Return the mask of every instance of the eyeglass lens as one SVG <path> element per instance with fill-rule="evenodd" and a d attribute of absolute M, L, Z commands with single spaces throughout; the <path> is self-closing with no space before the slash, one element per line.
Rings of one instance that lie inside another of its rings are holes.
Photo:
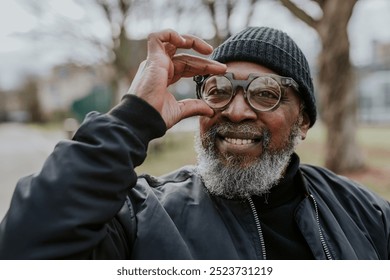
<path fill-rule="evenodd" d="M 261 111 L 267 111 L 272 109 L 277 106 L 281 98 L 281 89 L 278 83 L 270 77 L 257 77 L 250 82 L 249 85 L 244 86 L 244 90 L 246 93 L 246 97 L 250 105 L 255 109 Z M 212 108 L 217 109 L 221 109 L 228 105 L 233 98 L 234 94 L 237 89 L 227 77 L 223 76 L 211 76 L 204 82 L 201 93 L 203 100 Z"/>

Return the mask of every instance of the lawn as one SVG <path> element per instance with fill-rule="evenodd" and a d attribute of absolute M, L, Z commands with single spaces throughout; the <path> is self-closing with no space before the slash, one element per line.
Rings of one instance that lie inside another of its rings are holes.
<path fill-rule="evenodd" d="M 358 142 L 362 150 L 366 160 L 366 169 L 360 172 L 352 174 L 341 174 L 353 179 L 370 188 L 390 201 L 390 126 L 361 126 L 358 131 Z M 168 133 L 162 139 L 156 140 L 150 147 L 147 158 L 143 164 L 135 170 L 139 173 L 147 173 L 158 176 L 171 171 L 183 165 L 196 163 L 196 154 L 193 147 L 194 132 L 174 132 Z M 309 132 L 307 139 L 298 146 L 297 152 L 300 156 L 302 163 L 308 163 L 323 166 L 324 158 L 324 145 L 325 131 L 320 124 L 316 124 Z"/>
<path fill-rule="evenodd" d="M 354 173 L 342 174 L 370 188 L 379 194 L 390 200 L 390 126 L 361 126 L 358 131 L 357 136 L 358 143 L 365 159 L 366 168 L 359 172 Z M 325 130 L 320 125 L 316 125 L 309 133 L 308 138 L 297 148 L 297 152 L 300 156 L 302 162 L 324 166 L 324 156 L 325 152 L 324 147 Z"/>

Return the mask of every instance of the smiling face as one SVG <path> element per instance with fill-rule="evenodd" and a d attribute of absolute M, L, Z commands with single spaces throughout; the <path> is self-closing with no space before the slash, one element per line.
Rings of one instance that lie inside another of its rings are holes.
<path fill-rule="evenodd" d="M 222 195 L 229 198 L 240 197 L 247 197 L 254 194 L 262 194 L 268 191 L 282 176 L 298 139 L 304 139 L 309 128 L 310 121 L 306 113 L 301 110 L 301 100 L 292 88 L 287 88 L 285 93 L 276 109 L 266 112 L 255 111 L 248 103 L 244 96 L 244 91 L 240 87 L 229 105 L 222 110 L 216 110 L 212 118 L 200 117 L 200 131 L 197 137 L 198 169 L 205 182 L 207 188 L 213 193 Z M 229 62 L 227 71 L 234 74 L 235 79 L 247 79 L 250 74 L 278 74 L 260 65 L 248 62 Z"/>
<path fill-rule="evenodd" d="M 258 112 L 252 109 L 245 99 L 243 94 L 243 90 L 239 89 L 236 95 L 228 107 L 221 111 L 215 111 L 215 115 L 211 118 L 204 117 L 200 117 L 200 134 L 204 135 L 211 129 L 217 129 L 217 134 L 215 140 L 215 146 L 222 160 L 227 161 L 230 157 L 246 158 L 246 162 L 241 163 L 245 165 L 250 164 L 254 160 L 259 158 L 266 147 L 271 151 L 279 151 L 285 148 L 294 125 L 301 116 L 300 107 L 301 101 L 291 88 L 287 88 L 286 94 L 280 102 L 279 107 L 275 110 L 267 112 Z M 259 74 L 277 74 L 269 69 L 254 63 L 246 62 L 232 62 L 227 63 L 228 71 L 234 74 L 235 79 L 247 79 L 248 75 L 252 73 Z M 309 120 L 307 116 L 303 116 L 299 124 L 301 137 L 305 138 L 309 125 Z M 217 127 L 222 124 L 227 124 L 222 129 Z"/>

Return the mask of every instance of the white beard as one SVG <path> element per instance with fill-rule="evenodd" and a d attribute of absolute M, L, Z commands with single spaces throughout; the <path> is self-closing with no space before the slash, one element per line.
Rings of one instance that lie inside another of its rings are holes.
<path fill-rule="evenodd" d="M 215 144 L 216 131 L 225 125 L 223 124 L 218 127 L 211 130 L 201 137 L 198 133 L 195 138 L 195 148 L 198 154 L 198 159 L 197 172 L 201 176 L 206 187 L 209 192 L 214 195 L 230 199 L 246 199 L 254 195 L 261 196 L 270 192 L 271 188 L 277 184 L 283 176 L 285 170 L 289 163 L 292 154 L 299 141 L 299 126 L 295 124 L 286 143 L 285 148 L 279 151 L 271 151 L 268 147 L 271 136 L 268 130 L 263 133 L 263 154 L 251 164 L 243 166 L 239 163 L 245 162 L 246 158 L 236 158 L 232 156 L 225 162 L 221 161 L 221 157 L 218 153 Z M 255 128 L 247 127 L 242 130 L 254 129 Z M 241 128 L 235 127 L 235 131 Z"/>

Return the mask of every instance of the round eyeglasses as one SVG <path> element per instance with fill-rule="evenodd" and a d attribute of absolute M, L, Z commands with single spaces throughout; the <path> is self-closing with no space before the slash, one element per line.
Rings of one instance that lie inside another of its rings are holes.
<path fill-rule="evenodd" d="M 197 85 L 197 97 L 205 101 L 212 109 L 223 110 L 228 106 L 235 96 L 238 87 L 242 88 L 244 92 L 244 96 L 252 108 L 257 111 L 270 111 L 277 108 L 280 103 L 280 101 L 285 94 L 285 89 L 288 87 L 293 87 L 297 92 L 299 87 L 297 83 L 292 78 L 271 74 L 260 75 L 256 74 L 250 74 L 246 80 L 238 80 L 234 79 L 233 73 L 227 73 L 223 75 L 202 76 L 198 75 L 193 78 Z"/>

